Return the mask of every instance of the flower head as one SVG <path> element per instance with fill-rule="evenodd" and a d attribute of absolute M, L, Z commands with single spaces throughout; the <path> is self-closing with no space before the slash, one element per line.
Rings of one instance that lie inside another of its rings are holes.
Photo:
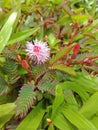
<path fill-rule="evenodd" d="M 27 54 L 31 59 L 32 60 L 36 61 L 35 62 L 35 63 L 40 64 L 45 63 L 48 58 L 49 58 L 50 54 L 50 49 L 47 44 L 48 43 L 44 42 L 38 41 L 37 39 L 32 42 L 34 43 L 30 42 L 27 42 L 26 46 L 26 50 Z"/>

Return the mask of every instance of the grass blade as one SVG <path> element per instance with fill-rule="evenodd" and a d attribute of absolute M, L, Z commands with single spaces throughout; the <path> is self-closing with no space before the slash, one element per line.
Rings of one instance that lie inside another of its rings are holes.
<path fill-rule="evenodd" d="M 14 24 L 17 16 L 17 12 L 13 12 L 9 17 L 8 19 L 2 28 L 0 32 L 0 52 L 2 52 L 3 48 L 6 46 L 9 39 L 11 35 L 13 27 Z"/>

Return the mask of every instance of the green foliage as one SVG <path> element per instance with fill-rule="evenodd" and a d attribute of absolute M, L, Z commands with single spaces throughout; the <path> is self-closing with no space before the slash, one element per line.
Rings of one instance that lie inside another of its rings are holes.
<path fill-rule="evenodd" d="M 17 115 L 21 114 L 26 115 L 26 114 L 30 108 L 31 106 L 32 108 L 32 104 L 33 106 L 36 99 L 36 94 L 37 93 L 33 92 L 34 86 L 32 83 L 27 83 L 29 84 L 24 85 L 21 90 L 19 94 L 19 96 L 17 100 L 16 101 L 16 110 L 15 108 L 16 112 L 16 116 Z"/>
<path fill-rule="evenodd" d="M 73 1 L 68 0 L 64 1 L 64 0 L 20 0 L 2 0 L 0 3 L 0 71 L 0 129 L 5 130 L 9 129 L 12 130 L 28 130 L 66 130 L 98 130 L 98 102 L 97 104 L 98 96 L 98 29 L 98 0 L 71 0 Z M 41 60 L 46 56 L 45 49 L 38 53 L 43 48 L 33 48 L 32 46 L 35 45 L 34 39 L 37 39 L 43 46 L 43 42 L 47 43 L 50 50 L 50 56 L 43 64 L 37 64 L 33 61 L 38 61 L 37 57 Z M 29 49 L 30 49 L 30 56 L 26 51 L 26 45 L 27 41 L 33 44 Z M 33 56 L 33 51 L 37 56 Z"/>
<path fill-rule="evenodd" d="M 11 59 L 15 60 L 16 58 L 16 53 L 11 50 L 8 48 L 4 48 L 3 51 L 4 58 L 5 56 L 7 59 Z"/>
<path fill-rule="evenodd" d="M 1 95 L 8 92 L 8 85 L 6 81 L 4 79 L 0 77 L 0 95 Z"/>
<path fill-rule="evenodd" d="M 93 53 L 95 52 L 91 53 L 93 52 L 89 53 L 83 53 L 82 55 L 82 53 L 78 55 L 77 56 L 75 59 L 76 63 L 77 62 L 81 61 L 87 58 L 92 58 L 97 57 L 97 53 Z"/>
<path fill-rule="evenodd" d="M 5 123 L 11 119 L 14 114 L 13 108 L 14 109 L 15 108 L 15 104 L 13 103 L 7 103 L 9 104 L 0 105 L 0 121 L 1 119 L 0 124 L 0 130 L 4 125 Z"/>
<path fill-rule="evenodd" d="M 17 16 L 17 12 L 13 12 L 8 19 L 5 24 L 2 28 L 2 30 L 0 32 L 0 53 L 2 51 L 5 46 L 6 46 L 9 39 L 11 35 L 13 27 L 13 25 L 15 21 Z M 12 19 L 13 19 L 13 20 L 12 21 Z M 6 31 L 5 32 L 5 30 L 6 30 Z"/>
<path fill-rule="evenodd" d="M 60 64 L 56 64 L 58 65 L 52 65 L 54 66 L 50 67 L 50 69 L 54 69 L 55 71 L 55 69 L 69 74 L 75 76 L 76 74 L 74 70 L 72 69 L 74 68 L 68 67 L 67 66 Z"/>
<path fill-rule="evenodd" d="M 46 66 L 38 65 L 37 66 L 33 65 L 32 66 L 32 76 L 35 77 L 39 76 L 40 74 L 47 70 L 47 67 Z"/>
<path fill-rule="evenodd" d="M 53 35 L 55 34 L 50 33 L 50 35 L 48 37 L 47 41 L 49 44 L 51 48 L 55 48 L 55 47 L 57 44 L 58 43 L 61 41 L 59 39 L 55 39 L 57 38 Z"/>
<path fill-rule="evenodd" d="M 14 73 L 15 74 L 17 70 L 17 65 L 15 61 L 13 60 L 9 60 L 7 59 L 4 64 L 4 71 L 6 74 L 10 74 L 9 75 Z"/>
<path fill-rule="evenodd" d="M 20 32 L 17 33 L 12 35 L 12 36 L 8 42 L 7 46 L 8 45 L 10 45 L 16 42 L 18 42 L 24 40 L 28 37 L 34 33 L 39 30 L 39 27 L 37 27 L 32 29 L 31 29 Z"/>
<path fill-rule="evenodd" d="M 86 92 L 92 93 L 98 91 L 98 85 L 97 87 L 98 82 L 93 80 L 93 78 L 89 79 L 91 78 L 84 77 L 80 74 L 78 75 L 77 76 L 72 78 L 72 81 L 77 84 L 84 88 Z M 81 82 L 80 83 L 80 81 L 81 81 Z M 88 84 L 88 85 L 87 86 L 87 84 Z"/>
<path fill-rule="evenodd" d="M 55 93 L 55 87 L 58 82 L 56 81 L 52 81 L 48 80 L 46 83 L 43 79 L 43 81 L 39 83 L 38 87 L 40 91 L 42 91 L 43 94 L 45 92 L 53 94 Z"/>
<path fill-rule="evenodd" d="M 36 130 L 39 126 L 41 121 L 45 113 L 45 110 L 43 108 L 43 103 L 42 102 L 38 104 L 28 115 L 18 127 L 17 130 L 21 130 L 22 129 L 27 130 L 25 129 L 33 130 L 31 129 Z M 28 127 L 25 127 L 26 126 Z"/>
<path fill-rule="evenodd" d="M 65 106 L 68 104 L 65 104 L 64 95 L 62 89 L 62 87 L 61 86 L 57 86 L 56 89 L 56 96 L 52 106 L 52 112 L 51 119 L 53 123 L 53 125 L 62 130 L 66 128 L 66 129 L 70 130 L 74 129 L 74 125 L 73 127 L 64 116 L 62 113 L 63 110 L 65 110 Z"/>
<path fill-rule="evenodd" d="M 92 122 L 96 127 L 98 130 L 98 122 L 97 124 L 98 120 L 98 116 L 94 116 L 91 121 L 92 121 Z"/>
<path fill-rule="evenodd" d="M 66 108 L 65 109 L 63 112 L 64 116 L 73 124 L 79 129 L 81 130 L 85 129 L 90 130 L 97 130 L 97 128 L 88 120 L 82 115 L 78 112 L 74 110 L 70 109 L 70 107 Z"/>
<path fill-rule="evenodd" d="M 52 114 L 52 118 L 56 116 L 54 115 L 58 113 L 55 112 L 59 109 L 60 105 L 64 102 L 64 97 L 62 92 L 62 88 L 58 86 L 56 88 L 56 97 L 53 103 L 52 108 L 53 109 Z"/>
<path fill-rule="evenodd" d="M 93 94 L 85 104 L 84 104 L 80 110 L 80 114 L 81 112 L 85 117 L 89 118 L 93 117 L 96 113 L 98 109 L 97 106 L 98 108 L 97 100 L 98 96 L 98 92 L 97 92 Z M 93 110 L 93 111 L 92 112 L 92 110 Z"/>
<path fill-rule="evenodd" d="M 60 59 L 64 57 L 65 58 L 66 58 L 68 53 L 70 52 L 74 45 L 71 45 L 71 46 L 63 48 L 63 49 L 58 52 L 57 53 L 57 54 L 50 59 L 50 64 L 53 64 Z"/>
<path fill-rule="evenodd" d="M 72 125 L 67 121 L 67 119 L 61 114 L 63 113 L 56 113 L 57 115 L 53 121 L 54 125 L 55 126 L 61 130 L 65 129 L 69 130 L 73 130 L 75 128 L 70 126 Z"/>

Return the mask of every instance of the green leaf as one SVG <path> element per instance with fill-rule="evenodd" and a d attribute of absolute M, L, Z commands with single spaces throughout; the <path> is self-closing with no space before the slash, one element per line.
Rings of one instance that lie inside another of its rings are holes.
<path fill-rule="evenodd" d="M 96 114 L 97 111 L 98 113 L 98 92 L 97 92 L 93 94 L 82 107 L 80 110 L 80 114 L 81 112 L 85 117 L 89 118 L 95 114 Z"/>
<path fill-rule="evenodd" d="M 54 3 L 52 4 L 59 4 L 65 0 L 51 0 L 50 1 Z"/>
<path fill-rule="evenodd" d="M 42 40 L 44 36 L 44 31 L 45 31 L 43 26 L 40 26 L 40 28 L 39 33 L 36 34 L 36 38 L 40 40 Z"/>
<path fill-rule="evenodd" d="M 4 68 L 3 68 L 5 73 L 9 75 L 11 74 L 15 74 L 17 71 L 17 67 L 18 67 L 15 61 L 14 60 L 10 60 L 8 58 L 4 64 Z"/>
<path fill-rule="evenodd" d="M 55 91 L 55 86 L 56 86 L 58 82 L 56 81 L 55 80 L 51 82 L 49 79 L 46 83 L 45 81 L 39 83 L 38 86 L 39 90 L 43 91 L 41 92 L 53 93 L 54 95 Z"/>
<path fill-rule="evenodd" d="M 75 82 L 66 81 L 57 85 L 62 87 L 64 91 L 69 90 L 71 90 L 77 93 L 78 95 L 79 93 L 79 96 L 84 100 L 82 101 L 86 101 L 89 97 L 89 94 L 85 91 L 83 87 Z M 79 80 L 80 82 L 82 81 L 80 80 Z"/>
<path fill-rule="evenodd" d="M 15 104 L 14 103 L 10 103 L 6 104 L 0 105 L 0 128 L 4 127 L 2 126 L 6 124 L 5 123 L 11 119 L 14 114 L 13 108 L 14 109 L 15 108 Z"/>
<path fill-rule="evenodd" d="M 8 19 L 2 28 L 0 32 L 0 53 L 2 51 L 5 46 L 6 46 L 9 39 L 11 35 L 13 27 L 14 24 L 17 16 L 17 12 L 13 12 L 9 17 Z"/>
<path fill-rule="evenodd" d="M 3 115 L 4 116 L 10 112 L 15 108 L 15 104 L 13 103 L 8 103 L 6 104 L 0 105 L 0 119 Z"/>
<path fill-rule="evenodd" d="M 13 49 L 13 51 L 6 47 L 5 47 L 2 52 L 5 58 L 6 56 L 6 59 L 11 59 L 16 60 L 16 53 Z"/>
<path fill-rule="evenodd" d="M 17 32 L 16 34 L 13 34 L 8 42 L 7 46 L 8 45 L 10 45 L 16 42 L 18 42 L 24 40 L 31 35 L 32 35 L 37 31 L 39 30 L 39 27 L 34 27 L 36 28 L 26 30 L 21 32 Z"/>
<path fill-rule="evenodd" d="M 94 52 L 88 52 L 90 53 L 87 52 L 85 53 L 78 54 L 76 58 L 75 57 L 75 61 L 78 61 L 79 62 L 87 58 L 93 58 L 98 56 L 98 54 Z"/>
<path fill-rule="evenodd" d="M 33 0 L 26 0 L 26 5 L 28 6 L 32 1 Z"/>
<path fill-rule="evenodd" d="M 49 62 L 51 63 L 49 64 L 53 64 L 57 61 L 63 57 L 66 58 L 67 55 L 71 50 L 74 46 L 76 44 L 72 44 L 74 45 L 71 45 L 62 49 L 63 50 L 58 51 L 56 55 L 51 58 Z"/>
<path fill-rule="evenodd" d="M 82 87 L 80 88 L 83 88 L 85 92 L 89 92 L 92 93 L 98 91 L 98 82 L 93 81 L 92 78 L 88 78 L 83 76 L 83 75 L 80 74 L 79 76 L 78 74 L 70 79 L 74 82 L 76 83 L 74 84 L 78 84 L 78 85 Z"/>
<path fill-rule="evenodd" d="M 10 99 L 9 95 L 5 94 L 1 95 L 0 96 L 0 105 L 8 103 L 10 100 Z"/>
<path fill-rule="evenodd" d="M 73 21 L 76 22 L 81 23 L 79 22 L 83 22 L 89 19 L 91 17 L 89 15 L 85 14 L 77 14 L 79 15 L 75 15 L 71 16 Z"/>
<path fill-rule="evenodd" d="M 96 127 L 98 130 L 98 116 L 94 116 L 91 120 L 91 121 Z"/>
<path fill-rule="evenodd" d="M 10 112 L 1 118 L 0 119 L 0 128 L 1 128 L 11 119 L 14 114 L 14 112 Z"/>
<path fill-rule="evenodd" d="M 36 65 L 32 65 L 32 71 L 33 69 L 32 74 L 33 75 L 31 76 L 36 77 L 45 71 L 46 71 L 47 67 L 46 69 L 46 66 L 40 65 L 34 66 Z"/>
<path fill-rule="evenodd" d="M 59 86 L 57 86 L 56 89 L 56 96 L 52 106 L 52 118 L 54 118 L 56 113 L 56 112 L 60 106 L 64 101 L 64 96 L 62 90 L 63 89 Z"/>
<path fill-rule="evenodd" d="M 31 108 L 33 104 L 34 106 L 34 102 L 36 99 L 36 93 L 33 91 L 34 87 L 33 83 L 30 83 L 26 84 L 22 87 L 20 91 L 19 96 L 16 101 L 16 106 L 15 111 L 16 109 L 16 115 L 22 114 L 26 115 L 26 114 L 30 108 L 30 106 Z"/>
<path fill-rule="evenodd" d="M 77 111 L 73 109 L 72 109 L 69 107 L 65 107 L 64 111 L 63 112 L 64 116 L 75 126 L 80 130 L 97 130 L 97 128 L 88 120 L 81 114 Z"/>
<path fill-rule="evenodd" d="M 9 90 L 7 82 L 2 78 L 0 76 L 0 95 L 1 95 L 8 92 L 8 88 Z"/>
<path fill-rule="evenodd" d="M 37 130 L 38 127 L 45 113 L 45 109 L 44 111 L 43 106 L 42 102 L 38 104 L 28 115 L 20 124 L 16 130 Z"/>
<path fill-rule="evenodd" d="M 53 66 L 48 68 L 53 69 L 59 70 L 74 76 L 76 75 L 76 73 L 73 69 L 72 67 L 68 67 L 64 65 L 60 64 L 56 64 L 58 65 L 53 65 Z"/>
<path fill-rule="evenodd" d="M 57 40 L 53 33 L 50 33 L 50 34 L 47 39 L 47 41 L 49 44 L 52 49 L 59 41 L 60 43 L 60 41 L 58 38 Z"/>
<path fill-rule="evenodd" d="M 57 112 L 57 114 L 54 120 L 53 119 L 53 124 L 58 128 L 61 130 L 74 130 L 71 126 L 71 125 L 67 120 L 62 114 Z"/>
<path fill-rule="evenodd" d="M 78 105 L 79 105 L 76 100 L 76 97 L 74 95 L 72 90 L 66 90 L 62 93 L 64 93 L 65 100 L 67 103 L 73 105 L 71 106 L 75 108 L 78 109 Z"/>

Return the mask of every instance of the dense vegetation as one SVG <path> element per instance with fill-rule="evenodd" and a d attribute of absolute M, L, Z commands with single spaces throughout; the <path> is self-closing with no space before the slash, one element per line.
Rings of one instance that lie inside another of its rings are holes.
<path fill-rule="evenodd" d="M 98 1 L 96 0 L 29 0 L 0 0 L 0 129 L 3 130 L 98 130 Z M 41 50 L 41 53 L 38 52 Z"/>

